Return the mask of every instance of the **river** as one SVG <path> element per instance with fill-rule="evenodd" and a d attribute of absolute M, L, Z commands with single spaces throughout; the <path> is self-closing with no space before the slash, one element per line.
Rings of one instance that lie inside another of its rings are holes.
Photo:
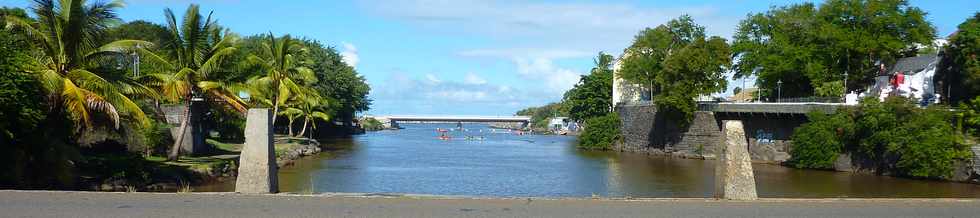
<path fill-rule="evenodd" d="M 576 150 L 574 137 L 547 135 L 517 135 L 504 130 L 494 130 L 483 124 L 465 124 L 466 131 L 453 131 L 448 133 L 453 139 L 441 140 L 436 128 L 455 128 L 453 124 L 401 124 L 404 129 L 382 131 L 324 142 L 325 151 L 318 156 L 301 159 L 293 165 L 279 169 L 280 190 L 284 192 L 312 193 L 331 192 L 450 195 L 500 197 L 709 197 L 713 193 L 714 161 L 674 158 L 614 152 Z M 796 169 L 766 164 L 753 164 L 759 197 L 808 198 L 813 197 L 980 197 L 980 185 L 921 180 L 838 172 Z M 201 190 L 229 191 L 234 188 L 231 182 L 216 188 L 210 187 Z"/>

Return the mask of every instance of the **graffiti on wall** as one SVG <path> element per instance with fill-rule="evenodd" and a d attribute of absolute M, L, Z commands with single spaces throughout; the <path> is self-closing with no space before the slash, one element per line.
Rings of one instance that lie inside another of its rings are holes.
<path fill-rule="evenodd" d="M 774 133 L 760 129 L 756 131 L 755 135 L 756 143 L 759 144 L 773 144 L 775 143 L 774 138 Z"/>

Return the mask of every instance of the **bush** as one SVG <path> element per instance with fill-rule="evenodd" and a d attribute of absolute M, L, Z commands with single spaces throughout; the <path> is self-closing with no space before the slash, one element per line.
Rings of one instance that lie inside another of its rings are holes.
<path fill-rule="evenodd" d="M 612 145 L 620 139 L 620 120 L 618 114 L 614 113 L 605 114 L 607 115 L 591 118 L 586 121 L 585 129 L 582 134 L 577 138 L 579 139 L 578 146 L 579 148 L 595 150 L 606 150 L 611 149 Z"/>
<path fill-rule="evenodd" d="M 839 153 L 843 151 L 844 145 L 851 136 L 854 130 L 853 119 L 850 113 L 845 111 L 840 112 L 830 115 L 819 112 L 815 112 L 808 114 L 810 122 L 795 129 L 792 139 L 793 147 L 790 152 L 793 158 L 787 163 L 798 168 L 834 169 L 834 163 Z"/>
<path fill-rule="evenodd" d="M 857 144 L 856 150 L 867 157 L 881 169 L 905 176 L 928 178 L 947 178 L 952 175 L 954 161 L 958 159 L 965 159 L 971 157 L 968 148 L 962 141 L 962 137 L 954 129 L 952 124 L 954 119 L 953 113 L 946 108 L 939 106 L 934 106 L 927 108 L 919 108 L 911 101 L 905 98 L 891 97 L 880 103 L 876 100 L 863 101 L 856 122 L 860 131 L 857 137 L 862 140 Z"/>
<path fill-rule="evenodd" d="M 165 122 L 155 120 L 151 119 L 148 127 L 144 128 L 140 128 L 140 133 L 142 134 L 144 146 L 144 151 L 147 157 L 154 154 L 162 154 L 168 150 L 168 146 L 172 145 L 173 141 L 170 130 L 171 126 Z"/>
<path fill-rule="evenodd" d="M 953 172 L 953 163 L 957 160 L 970 158 L 969 147 L 963 143 L 962 136 L 953 127 L 954 114 L 947 108 L 936 106 L 921 109 L 908 99 L 900 97 L 890 97 L 883 102 L 873 99 L 865 99 L 855 111 L 841 110 L 831 115 L 810 114 L 811 122 L 798 128 L 792 137 L 794 139 L 791 151 L 794 159 L 790 162 L 793 167 L 828 169 L 832 167 L 838 153 L 849 152 L 869 163 L 881 173 L 891 173 L 903 176 L 925 178 L 949 178 Z"/>
<path fill-rule="evenodd" d="M 367 131 L 376 131 L 383 130 L 384 128 L 383 124 L 379 121 L 377 119 L 371 118 L 365 118 L 360 121 L 360 123 L 363 129 Z"/>

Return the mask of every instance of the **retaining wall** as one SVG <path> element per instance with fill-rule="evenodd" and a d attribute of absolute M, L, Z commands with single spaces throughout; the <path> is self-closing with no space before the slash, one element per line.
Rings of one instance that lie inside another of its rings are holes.
<path fill-rule="evenodd" d="M 614 149 L 619 151 L 701 158 L 713 158 L 716 154 L 716 147 L 723 143 L 721 128 L 721 120 L 742 120 L 745 126 L 745 132 L 749 147 L 749 151 L 753 161 L 760 162 L 782 162 L 789 159 L 789 138 L 795 128 L 803 124 L 806 120 L 805 116 L 800 115 L 794 116 L 783 115 L 777 116 L 758 114 L 740 114 L 718 113 L 706 111 L 696 111 L 690 125 L 684 127 L 670 120 L 663 114 L 657 112 L 657 108 L 653 105 L 647 104 L 637 104 L 633 105 L 621 105 L 616 108 L 622 122 L 621 131 L 623 138 L 622 143 L 615 145 Z"/>

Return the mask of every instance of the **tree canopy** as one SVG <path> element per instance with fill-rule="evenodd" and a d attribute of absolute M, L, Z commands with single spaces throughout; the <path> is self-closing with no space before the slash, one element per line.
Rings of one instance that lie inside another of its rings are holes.
<path fill-rule="evenodd" d="M 871 82 L 878 73 L 878 64 L 892 64 L 899 58 L 914 54 L 920 49 L 930 45 L 935 35 L 935 28 L 925 19 L 926 13 L 919 8 L 911 6 L 904 0 L 867 1 L 863 0 L 828 0 L 818 7 L 811 3 L 805 3 L 773 8 L 764 13 L 751 14 L 739 24 L 732 47 L 737 57 L 736 78 L 752 75 L 757 76 L 757 84 L 766 92 L 772 92 L 780 80 L 784 84 L 781 88 L 782 96 L 841 96 L 844 92 L 844 74 L 848 75 L 848 90 L 862 87 Z"/>
<path fill-rule="evenodd" d="M 333 105 L 337 107 L 334 111 L 339 116 L 345 120 L 353 120 L 354 113 L 368 110 L 372 101 L 366 97 L 370 89 L 364 77 L 358 74 L 354 68 L 343 61 L 341 55 L 332 47 L 324 46 L 320 42 L 313 40 L 306 39 L 302 41 L 308 51 L 304 54 L 318 82 L 311 86 L 322 95 L 336 101 Z"/>
<path fill-rule="evenodd" d="M 682 123 L 692 117 L 696 107 L 695 99 L 699 96 L 718 92 L 724 90 L 727 86 L 727 81 L 724 74 L 731 65 L 731 50 L 726 41 L 718 36 L 706 38 L 703 27 L 695 23 L 689 16 L 685 15 L 654 28 L 647 28 L 639 33 L 630 47 L 626 49 L 622 62 L 621 77 L 629 82 L 647 87 L 651 93 L 653 103 L 665 112 L 676 114 Z"/>
<path fill-rule="evenodd" d="M 970 100 L 980 95 L 980 57 L 977 56 L 980 54 L 980 11 L 958 26 L 956 33 L 950 38 L 945 59 L 949 59 L 944 63 L 950 63 L 947 73 L 951 74 L 948 80 L 954 87 L 950 97 L 952 102 L 960 102 Z"/>
<path fill-rule="evenodd" d="M 572 120 L 583 121 L 593 117 L 602 116 L 610 112 L 612 108 L 612 91 L 613 75 L 612 64 L 614 60 L 613 56 L 600 52 L 598 56 L 594 59 L 595 66 L 589 75 L 583 75 L 578 83 L 564 94 L 563 105 L 569 116 Z"/>

